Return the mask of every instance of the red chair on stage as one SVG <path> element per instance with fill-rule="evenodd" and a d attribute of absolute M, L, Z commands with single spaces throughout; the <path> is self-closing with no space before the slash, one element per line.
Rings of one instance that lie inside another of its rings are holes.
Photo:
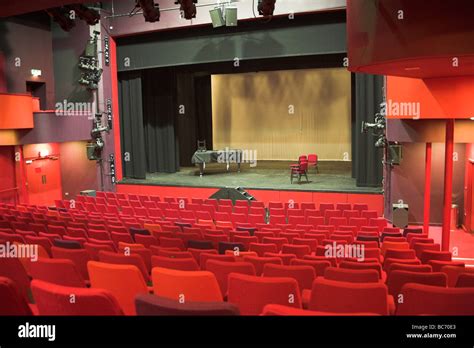
<path fill-rule="evenodd" d="M 290 168 L 290 183 L 293 183 L 293 178 L 297 176 L 298 178 L 298 183 L 302 182 L 301 181 L 301 177 L 303 176 L 305 177 L 307 182 L 309 182 L 307 175 L 308 166 L 308 162 L 307 161 L 303 161 L 298 164 L 291 165 Z"/>
<path fill-rule="evenodd" d="M 318 156 L 315 154 L 308 154 L 308 165 L 310 166 L 314 166 L 317 173 L 319 173 L 318 162 Z"/>

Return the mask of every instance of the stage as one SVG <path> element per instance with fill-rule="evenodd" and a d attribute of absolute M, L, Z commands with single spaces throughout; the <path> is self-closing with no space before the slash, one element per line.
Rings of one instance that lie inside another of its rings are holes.
<path fill-rule="evenodd" d="M 170 174 L 166 173 L 147 173 L 147 180 L 125 178 L 119 183 L 124 184 L 135 184 L 155 186 L 195 187 L 206 188 L 240 187 L 244 189 L 279 190 L 344 193 L 358 193 L 381 194 L 383 189 L 379 187 L 357 187 L 356 180 L 351 177 L 351 161 L 320 161 L 318 174 L 314 167 L 309 168 L 308 175 L 309 182 L 302 176 L 300 184 L 296 178 L 290 184 L 290 174 L 289 165 L 295 162 L 279 161 L 259 161 L 254 168 L 247 163 L 242 164 L 240 173 L 236 164 L 231 164 L 228 172 L 225 164 L 207 164 L 202 177 L 199 176 L 199 167 L 182 167 L 179 172 Z"/>

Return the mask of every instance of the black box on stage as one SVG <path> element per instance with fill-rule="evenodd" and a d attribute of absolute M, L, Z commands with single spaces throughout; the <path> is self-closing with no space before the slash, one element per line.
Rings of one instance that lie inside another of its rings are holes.
<path fill-rule="evenodd" d="M 215 199 L 231 199 L 234 204 L 236 200 L 245 200 L 249 201 L 254 200 L 256 199 L 247 192 L 241 188 L 239 187 L 235 187 L 237 188 L 222 188 L 215 193 L 211 196 L 208 198 Z"/>
<path fill-rule="evenodd" d="M 400 228 L 406 228 L 408 225 L 409 209 L 408 204 L 393 204 L 392 207 L 392 221 L 394 226 Z"/>

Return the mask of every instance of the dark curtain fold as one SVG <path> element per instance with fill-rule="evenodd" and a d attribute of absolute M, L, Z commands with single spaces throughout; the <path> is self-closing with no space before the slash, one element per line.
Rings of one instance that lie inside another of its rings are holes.
<path fill-rule="evenodd" d="M 196 150 L 198 140 L 206 140 L 206 145 L 208 149 L 213 149 L 212 138 L 212 106 L 211 75 L 197 76 L 191 72 L 177 74 L 177 95 L 178 105 L 184 108 L 184 114 L 177 115 L 177 123 L 180 154 L 179 154 L 181 166 L 192 166 L 191 158 Z"/>
<path fill-rule="evenodd" d="M 142 100 L 142 76 L 141 72 L 120 73 L 119 86 L 120 106 L 121 136 L 121 147 L 123 163 L 123 176 L 131 178 L 146 179 L 146 162 L 144 136 Z"/>
<path fill-rule="evenodd" d="M 204 76 L 196 76 L 194 80 L 195 84 L 195 92 L 196 112 L 197 134 L 198 140 L 206 140 L 206 145 L 208 149 L 213 149 L 212 114 L 212 98 L 211 75 L 206 75 Z"/>
<path fill-rule="evenodd" d="M 144 140 L 146 151 L 146 157 L 147 171 L 151 173 L 158 172 L 174 173 L 179 170 L 179 151 L 176 132 L 175 131 L 175 120 L 177 113 L 178 107 L 175 100 L 176 78 L 174 71 L 170 69 L 164 70 L 148 70 L 143 73 L 143 111 L 144 135 Z"/>
<path fill-rule="evenodd" d="M 362 122 L 374 122 L 375 114 L 380 111 L 380 104 L 383 100 L 383 87 L 384 81 L 383 76 L 364 74 L 355 74 L 355 127 L 353 135 L 353 142 L 354 152 L 353 163 L 357 186 L 377 187 L 382 185 L 383 173 L 383 150 L 375 147 L 376 138 L 370 133 L 366 134 L 360 133 Z"/>

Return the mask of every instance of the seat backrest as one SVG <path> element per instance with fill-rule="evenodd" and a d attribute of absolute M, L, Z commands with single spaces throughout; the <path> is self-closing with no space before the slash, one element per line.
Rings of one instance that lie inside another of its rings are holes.
<path fill-rule="evenodd" d="M 31 264 L 30 271 L 32 278 L 59 285 L 74 287 L 86 287 L 86 284 L 83 278 L 72 261 L 68 259 L 53 259 L 41 258 Z"/>
<path fill-rule="evenodd" d="M 322 278 L 317 278 L 313 283 L 309 307 L 310 310 L 339 313 L 343 312 L 364 313 L 374 313 L 382 315 L 389 315 L 388 296 L 388 291 L 386 286 L 382 282 L 374 283 L 354 283 L 330 280 Z"/>
<path fill-rule="evenodd" d="M 194 258 L 172 258 L 161 256 L 152 256 L 151 260 L 152 264 L 152 267 L 158 267 L 186 271 L 196 271 L 200 270 L 199 266 Z"/>
<path fill-rule="evenodd" d="M 0 279 L 0 316 L 28 316 L 33 314 L 28 304 L 24 295 L 20 291 L 15 282 L 8 278 L 2 276 Z"/>
<path fill-rule="evenodd" d="M 298 283 L 299 287 L 301 291 L 305 289 L 311 289 L 313 281 L 316 277 L 316 273 L 314 268 L 308 265 L 286 265 L 266 264 L 264 267 L 262 277 L 286 277 L 295 279 Z M 378 273 L 377 276 L 378 279 Z"/>
<path fill-rule="evenodd" d="M 394 296 L 398 296 L 401 292 L 404 285 L 409 283 L 413 283 L 429 285 L 444 287 L 446 287 L 447 283 L 447 277 L 444 273 L 438 272 L 432 272 L 428 273 L 424 272 L 415 272 L 403 270 L 396 270 L 392 271 L 387 279 L 387 285 L 389 290 L 389 294 Z"/>
<path fill-rule="evenodd" d="M 456 285 L 458 281 L 459 276 L 462 274 L 474 274 L 474 268 L 463 267 L 457 266 L 452 266 L 448 265 L 441 268 L 441 272 L 445 273 L 447 275 L 448 281 L 448 287 L 456 287 Z"/>
<path fill-rule="evenodd" d="M 225 302 L 190 302 L 180 303 L 174 300 L 149 294 L 141 294 L 136 297 L 136 305 L 137 315 L 150 316 L 234 316 L 240 314 L 238 307 L 233 304 Z"/>
<path fill-rule="evenodd" d="M 0 277 L 10 278 L 9 279 L 14 282 L 15 286 L 20 292 L 22 296 L 27 300 L 30 286 L 30 279 L 20 259 L 16 258 L 11 258 L 5 257 L 0 259 Z"/>
<path fill-rule="evenodd" d="M 117 300 L 126 315 L 135 315 L 135 308 L 134 299 L 137 294 L 142 293 L 148 293 L 148 288 L 139 269 L 133 265 L 124 265 L 104 263 L 103 262 L 89 261 L 87 264 L 90 276 L 91 287 L 109 290 Z"/>
<path fill-rule="evenodd" d="M 206 271 L 184 271 L 155 267 L 152 271 L 153 287 L 155 295 L 164 297 L 181 302 L 221 302 L 223 299 L 219 285 L 213 273 Z"/>
<path fill-rule="evenodd" d="M 254 265 L 257 277 L 258 276 L 260 276 L 263 272 L 264 265 L 269 263 L 272 264 L 277 264 L 281 265 L 283 263 L 281 258 L 277 257 L 270 257 L 248 256 L 244 256 L 244 261 L 252 263 Z"/>
<path fill-rule="evenodd" d="M 459 275 L 456 284 L 456 288 L 474 288 L 474 274 L 470 273 L 463 273 Z"/>
<path fill-rule="evenodd" d="M 58 259 L 68 259 L 72 261 L 81 275 L 85 280 L 89 279 L 89 275 L 87 269 L 87 262 L 91 260 L 91 257 L 85 249 L 69 249 L 52 246 L 51 250 L 54 258 Z"/>
<path fill-rule="evenodd" d="M 202 270 L 206 270 L 207 268 L 207 264 L 208 260 L 217 260 L 227 262 L 234 262 L 236 261 L 234 255 L 225 255 L 210 253 L 201 253 L 200 256 L 200 261 L 199 263 Z"/>
<path fill-rule="evenodd" d="M 397 249 L 389 249 L 385 250 L 385 258 L 389 258 L 408 259 L 414 259 L 416 258 L 416 254 L 414 250 L 410 249 L 403 250 Z"/>
<path fill-rule="evenodd" d="M 402 288 L 401 293 L 403 296 L 403 302 L 398 304 L 397 308 L 396 315 L 424 315 L 447 316 L 474 315 L 474 288 L 447 288 L 443 287 L 411 283 L 413 284 L 407 284 Z"/>
<path fill-rule="evenodd" d="M 227 296 L 228 286 L 228 277 L 230 273 L 235 273 L 251 275 L 255 275 L 255 267 L 249 262 L 229 262 L 209 259 L 207 263 L 207 270 L 213 273 L 218 281 L 221 292 L 223 296 Z"/>
<path fill-rule="evenodd" d="M 420 272 L 429 273 L 433 271 L 432 267 L 429 265 L 414 264 L 396 263 L 391 263 L 389 267 L 387 269 L 386 267 L 387 277 L 388 277 L 391 272 L 397 270 L 403 270 L 415 272 Z"/>
<path fill-rule="evenodd" d="M 67 287 L 38 280 L 33 280 L 31 284 L 32 292 L 40 315 L 56 315 L 79 316 L 84 316 L 99 315 L 104 316 L 123 315 L 122 309 L 112 293 L 104 289 L 84 288 Z M 73 303 L 71 300 L 71 294 L 74 294 L 75 300 Z"/>
<path fill-rule="evenodd" d="M 448 251 L 447 251 L 426 250 L 421 252 L 420 258 L 421 262 L 425 264 L 429 262 L 427 261 L 434 260 L 447 261 L 451 261 L 452 257 L 452 253 Z"/>
<path fill-rule="evenodd" d="M 375 283 L 379 282 L 379 271 L 372 269 L 359 269 L 339 268 L 331 267 L 325 270 L 324 279 L 356 283 Z"/>
<path fill-rule="evenodd" d="M 296 280 L 292 278 L 280 277 L 261 277 L 242 274 L 231 273 L 229 276 L 228 289 L 228 302 L 236 304 L 239 308 L 242 315 L 257 315 L 261 314 L 265 305 L 270 304 L 279 304 L 302 309 L 302 305 L 299 286 Z"/>
<path fill-rule="evenodd" d="M 105 263 L 123 265 L 133 265 L 137 267 L 140 271 L 142 275 L 145 282 L 149 282 L 150 280 L 146 266 L 141 256 L 132 253 L 127 255 L 121 252 L 117 253 L 108 251 L 99 251 L 99 261 Z"/>

